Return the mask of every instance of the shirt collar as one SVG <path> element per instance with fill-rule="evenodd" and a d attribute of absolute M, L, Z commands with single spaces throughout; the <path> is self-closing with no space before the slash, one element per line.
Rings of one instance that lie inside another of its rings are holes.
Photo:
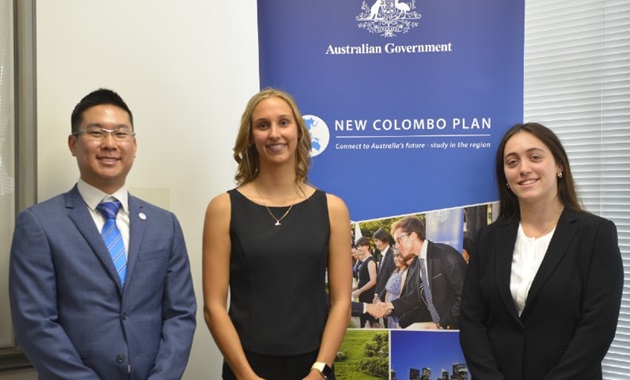
<path fill-rule="evenodd" d="M 84 201 L 92 211 L 96 210 L 97 205 L 104 200 L 110 200 L 113 198 L 120 201 L 124 211 L 128 212 L 128 192 L 125 186 L 122 187 L 112 194 L 108 194 L 87 183 L 80 178 L 77 183 L 77 188 Z"/>
<path fill-rule="evenodd" d="M 423 259 L 425 262 L 426 264 L 427 260 L 428 241 L 426 239 L 422 241 L 422 245 L 419 257 Z"/>

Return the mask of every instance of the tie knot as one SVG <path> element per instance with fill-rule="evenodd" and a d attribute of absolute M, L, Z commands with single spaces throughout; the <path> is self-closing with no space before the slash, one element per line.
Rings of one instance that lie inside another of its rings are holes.
<path fill-rule="evenodd" d="M 102 202 L 97 205 L 96 209 L 99 210 L 106 220 L 112 219 L 116 219 L 117 214 L 122 205 L 121 205 L 120 201 L 116 200 L 111 202 Z"/>

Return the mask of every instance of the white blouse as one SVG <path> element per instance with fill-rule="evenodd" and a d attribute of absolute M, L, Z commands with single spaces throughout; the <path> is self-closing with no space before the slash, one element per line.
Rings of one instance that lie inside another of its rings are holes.
<path fill-rule="evenodd" d="M 529 290 L 536 274 L 543 260 L 556 227 L 546 234 L 540 237 L 534 238 L 527 237 L 524 232 L 520 223 L 514 248 L 511 271 L 510 289 L 519 315 L 520 316 L 524 308 Z"/>

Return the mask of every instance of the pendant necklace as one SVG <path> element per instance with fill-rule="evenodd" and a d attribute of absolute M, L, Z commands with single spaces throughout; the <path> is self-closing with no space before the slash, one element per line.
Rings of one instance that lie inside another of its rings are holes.
<path fill-rule="evenodd" d="M 275 226 L 280 226 L 281 224 L 280 222 L 286 217 L 291 210 L 293 206 L 293 204 L 290 205 L 287 210 L 280 218 L 276 218 L 276 216 L 272 213 L 270 209 L 267 205 L 264 199 L 260 194 L 258 190 L 256 185 L 254 185 L 255 190 L 257 194 L 261 200 L 264 206 L 271 217 L 276 221 Z"/>

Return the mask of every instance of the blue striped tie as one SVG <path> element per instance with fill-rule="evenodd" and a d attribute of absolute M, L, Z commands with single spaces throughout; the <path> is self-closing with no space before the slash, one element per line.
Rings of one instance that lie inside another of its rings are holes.
<path fill-rule="evenodd" d="M 432 318 L 432 321 L 437 324 L 439 323 L 440 319 L 439 313 L 437 311 L 433 303 L 429 282 L 426 275 L 424 258 L 419 258 L 420 271 L 420 275 L 422 283 L 422 291 L 424 295 L 424 299 Z"/>
<path fill-rule="evenodd" d="M 126 256 L 125 247 L 121 233 L 116 224 L 116 216 L 121 206 L 121 202 L 117 200 L 112 202 L 102 202 L 95 208 L 101 212 L 105 219 L 105 223 L 101 232 L 101 235 L 109 251 L 115 267 L 121 281 L 121 285 L 124 286 L 126 275 Z"/>

